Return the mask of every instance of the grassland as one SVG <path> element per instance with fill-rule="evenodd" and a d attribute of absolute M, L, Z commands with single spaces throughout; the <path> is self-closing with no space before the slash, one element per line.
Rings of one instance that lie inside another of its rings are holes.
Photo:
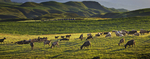
<path fill-rule="evenodd" d="M 138 30 L 142 29 L 149 30 L 150 28 L 150 17 L 133 17 L 131 18 L 119 18 L 115 19 L 101 20 L 73 20 L 59 21 L 55 21 L 39 22 L 40 21 L 36 22 L 0 22 L 0 33 L 4 33 L 19 34 L 28 34 L 33 35 L 50 34 L 54 34 L 71 33 L 85 33 L 100 32 L 116 30 L 130 30 L 134 29 Z"/>
<path fill-rule="evenodd" d="M 133 29 L 138 30 L 143 29 L 148 30 L 150 29 L 149 25 L 150 21 L 150 17 L 134 17 L 130 18 L 121 18 L 102 20 L 95 20 L 91 18 L 90 19 L 92 20 L 82 20 L 54 21 L 40 22 L 42 21 L 33 22 L 35 21 L 19 22 L 0 22 L 0 39 L 6 37 L 6 41 L 5 39 L 4 43 L 0 44 L 0 55 L 1 59 L 71 59 L 87 59 L 92 58 L 96 56 L 98 56 L 102 59 L 149 59 L 150 57 L 150 34 L 148 34 L 137 36 L 129 35 L 122 37 L 116 37 L 114 32 L 113 34 L 112 32 L 112 37 L 105 38 L 105 35 L 103 35 L 99 37 L 95 37 L 95 34 L 99 32 L 102 32 L 116 30 L 120 30 L 124 29 L 127 30 L 131 30 Z M 70 34 L 73 36 L 71 36 L 69 41 L 59 41 L 59 46 L 52 49 L 48 45 L 44 47 L 44 46 L 43 42 L 35 42 L 34 45 L 34 50 L 31 50 L 31 48 L 29 44 L 18 45 L 10 42 L 16 42 L 22 40 L 26 40 L 33 39 L 39 37 L 48 37 L 48 40 L 52 40 L 53 43 L 54 41 L 58 40 L 53 37 L 58 36 L 64 36 L 68 34 Z M 86 34 L 91 32 L 94 37 L 93 41 L 91 38 L 91 47 L 81 50 L 80 47 L 86 40 L 85 40 L 87 36 Z M 131 39 L 134 39 L 136 43 L 136 44 L 134 47 L 124 48 L 124 44 Z M 125 38 L 125 43 L 121 44 L 121 46 L 118 46 L 119 40 L 123 38 Z M 84 37 L 84 40 L 82 41 L 78 39 L 81 33 L 83 33 Z"/>
<path fill-rule="evenodd" d="M 80 47 L 86 40 L 86 34 L 88 33 L 83 33 L 84 37 L 84 40 L 82 41 L 78 39 L 78 38 L 81 33 L 74 33 L 70 35 L 72 35 L 70 39 L 70 41 L 59 41 L 59 46 L 52 49 L 48 45 L 44 47 L 44 46 L 43 42 L 35 42 L 34 45 L 34 50 L 31 50 L 30 45 L 28 44 L 20 45 L 12 43 L 9 42 L 15 42 L 20 40 L 24 40 L 33 39 L 39 37 L 48 37 L 48 40 L 52 40 L 53 43 L 54 41 L 58 40 L 53 37 L 56 36 L 63 36 L 68 34 L 59 34 L 41 35 L 24 35 L 6 34 L 2 34 L 1 32 L 0 37 L 1 38 L 6 37 L 7 39 L 3 42 L 5 43 L 0 44 L 0 55 L 1 59 L 38 59 L 71 59 L 87 59 L 92 58 L 98 56 L 102 59 L 138 59 L 142 58 L 145 59 L 150 58 L 150 38 L 150 34 L 147 34 L 138 36 L 134 36 L 130 35 L 122 37 L 116 37 L 114 32 L 113 34 L 112 32 L 112 37 L 107 38 L 103 37 L 106 35 L 103 35 L 99 37 L 94 37 L 94 40 L 90 39 L 92 46 L 88 48 L 83 48 L 85 49 L 81 50 Z M 136 43 L 137 44 L 133 47 L 124 48 L 124 44 L 131 39 L 134 39 Z M 121 38 L 125 38 L 125 43 L 121 44 L 121 46 L 118 46 L 118 43 Z M 96 33 L 92 33 L 93 37 Z"/>

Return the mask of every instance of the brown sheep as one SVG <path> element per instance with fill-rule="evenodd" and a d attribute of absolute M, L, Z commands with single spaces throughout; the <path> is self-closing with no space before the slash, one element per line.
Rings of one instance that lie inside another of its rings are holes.
<path fill-rule="evenodd" d="M 120 40 L 118 44 L 120 47 L 120 44 L 125 42 L 125 39 L 124 38 Z"/>
<path fill-rule="evenodd" d="M 83 47 L 87 47 L 91 45 L 90 41 L 88 41 L 84 42 L 84 44 L 80 47 L 82 50 Z"/>
<path fill-rule="evenodd" d="M 137 36 L 141 35 L 138 33 L 133 34 L 136 36 Z"/>
<path fill-rule="evenodd" d="M 150 31 L 148 31 L 141 29 L 140 32 L 141 35 L 144 35 L 144 33 L 149 33 Z"/>
<path fill-rule="evenodd" d="M 81 34 L 79 38 L 80 40 L 81 38 L 81 42 L 83 38 L 83 34 Z"/>
<path fill-rule="evenodd" d="M 135 42 L 134 39 L 129 41 L 125 44 L 125 48 L 126 48 L 128 44 L 129 46 L 132 45 L 132 48 L 134 44 L 135 46 Z"/>
<path fill-rule="evenodd" d="M 44 43 L 44 48 L 46 43 L 47 44 L 50 46 L 51 40 L 45 40 Z"/>
<path fill-rule="evenodd" d="M 53 42 L 51 48 L 53 48 L 56 44 L 58 47 L 58 40 L 55 42 Z"/>
<path fill-rule="evenodd" d="M 93 38 L 92 36 L 88 36 L 86 40 L 90 39 L 94 39 Z"/>

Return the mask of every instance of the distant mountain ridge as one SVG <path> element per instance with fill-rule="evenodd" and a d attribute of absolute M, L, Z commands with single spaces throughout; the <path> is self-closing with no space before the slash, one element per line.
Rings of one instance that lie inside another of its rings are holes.
<path fill-rule="evenodd" d="M 131 17 L 137 17 L 150 16 L 150 8 L 144 8 L 146 9 L 141 9 L 128 12 L 120 13 L 107 13 L 103 15 L 99 14 L 91 16 L 91 17 L 95 17 L 108 18 L 118 18 Z"/>
<path fill-rule="evenodd" d="M 11 2 L 11 0 L 0 0 L 0 2 Z"/>
<path fill-rule="evenodd" d="M 7 16 L 9 16 L 8 18 L 14 17 L 17 18 L 35 18 L 46 14 L 55 13 L 73 13 L 73 14 L 75 13 L 80 16 L 89 17 L 93 15 L 101 13 L 116 12 L 120 12 L 119 10 L 111 8 L 108 8 L 103 6 L 97 2 L 95 1 L 87 1 L 79 2 L 71 1 L 64 3 L 62 3 L 54 1 L 49 1 L 47 2 L 36 3 L 34 2 L 27 2 L 19 5 L 18 3 L 16 6 L 14 2 L 14 4 L 8 3 L 9 4 L 5 3 L 1 3 L 0 6 L 1 7 L 2 7 L 4 8 L 0 8 L 1 10 L 0 16 L 1 15 L 6 16 L 5 18 L 3 17 L 2 19 L 7 19 Z M 21 15 L 23 15 L 25 16 L 17 17 Z M 17 11 L 12 11 L 12 10 L 16 10 Z M 6 5 L 8 6 L 5 6 Z"/>
<path fill-rule="evenodd" d="M 145 9 L 148 11 L 143 10 L 146 12 L 139 11 L 133 12 L 135 11 L 127 12 L 129 10 L 123 9 L 108 8 L 103 6 L 97 2 L 95 1 L 84 1 L 80 2 L 70 1 L 65 3 L 61 3 L 54 1 L 49 1 L 47 2 L 38 3 L 32 2 L 27 2 L 22 4 L 18 4 L 14 3 L 15 4 L 7 3 L 0 3 L 0 20 L 3 19 L 19 18 L 34 19 L 44 19 L 61 18 L 68 18 L 85 17 L 93 17 L 110 18 L 118 18 L 125 17 L 140 16 L 138 15 L 142 16 L 146 16 L 150 14 L 148 14 L 144 13 L 147 12 L 149 13 L 149 9 Z M 142 14 L 147 14 L 145 15 Z"/>

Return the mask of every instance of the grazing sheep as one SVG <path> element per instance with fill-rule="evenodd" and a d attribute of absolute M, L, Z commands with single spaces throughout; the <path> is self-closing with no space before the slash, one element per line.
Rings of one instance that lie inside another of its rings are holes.
<path fill-rule="evenodd" d="M 129 41 L 128 41 L 125 46 L 126 49 L 127 45 L 130 45 L 128 46 L 132 45 L 132 48 L 134 44 L 135 46 L 135 42 L 134 39 Z"/>
<path fill-rule="evenodd" d="M 47 40 L 47 37 L 43 37 L 43 38 L 38 37 L 38 41 L 42 41 Z"/>
<path fill-rule="evenodd" d="M 99 33 L 94 36 L 100 36 L 102 34 L 100 33 Z"/>
<path fill-rule="evenodd" d="M 125 42 L 125 39 L 124 38 L 120 40 L 118 44 L 120 47 L 120 44 Z"/>
<path fill-rule="evenodd" d="M 104 37 L 111 37 L 111 33 L 110 32 Z"/>
<path fill-rule="evenodd" d="M 3 43 L 6 38 L 5 37 L 2 39 L 0 39 L 1 45 L 2 43 L 2 41 Z"/>
<path fill-rule="evenodd" d="M 61 39 L 60 40 L 60 41 L 64 40 L 69 41 L 69 39 L 65 38 Z"/>
<path fill-rule="evenodd" d="M 138 32 L 136 30 L 132 31 L 134 30 L 127 32 L 128 36 L 130 34 L 134 34 Z"/>
<path fill-rule="evenodd" d="M 115 32 L 116 36 L 120 36 L 120 37 L 124 36 L 122 33 L 122 31 L 117 31 Z"/>
<path fill-rule="evenodd" d="M 55 42 L 53 42 L 51 48 L 53 48 L 56 44 L 58 47 L 58 40 Z"/>
<path fill-rule="evenodd" d="M 81 38 L 81 42 L 83 38 L 83 34 L 81 34 L 79 38 L 80 40 Z"/>
<path fill-rule="evenodd" d="M 44 43 L 44 48 L 46 43 L 47 44 L 50 46 L 51 40 L 45 40 Z"/>
<path fill-rule="evenodd" d="M 117 32 L 117 30 L 112 30 L 112 32 Z"/>
<path fill-rule="evenodd" d="M 140 32 L 141 35 L 144 35 L 144 33 L 149 33 L 150 31 L 148 31 L 141 29 Z"/>
<path fill-rule="evenodd" d="M 87 36 L 91 36 L 91 33 L 88 33 Z"/>
<path fill-rule="evenodd" d="M 92 39 L 94 38 L 92 36 L 88 36 L 86 40 L 93 38 Z"/>
<path fill-rule="evenodd" d="M 34 44 L 33 42 L 30 42 L 31 49 L 33 50 Z"/>
<path fill-rule="evenodd" d="M 17 41 L 19 42 L 15 42 L 15 44 L 24 44 L 24 42 L 22 41 Z"/>
<path fill-rule="evenodd" d="M 100 59 L 100 57 L 98 56 L 94 57 L 91 59 Z"/>
<path fill-rule="evenodd" d="M 61 38 L 64 38 L 64 36 L 61 36 Z"/>
<path fill-rule="evenodd" d="M 104 32 L 103 34 L 105 34 L 103 35 L 107 34 L 111 32 Z"/>
<path fill-rule="evenodd" d="M 56 39 L 60 36 L 55 36 L 55 40 Z"/>
<path fill-rule="evenodd" d="M 133 35 L 138 36 L 139 36 L 139 33 L 136 33 Z"/>
<path fill-rule="evenodd" d="M 23 44 L 28 44 L 32 41 L 30 40 L 25 40 L 24 39 Z"/>
<path fill-rule="evenodd" d="M 84 42 L 84 43 L 80 48 L 82 49 L 84 47 L 89 47 L 87 46 L 91 45 L 90 41 L 88 41 Z"/>
<path fill-rule="evenodd" d="M 68 37 L 69 39 L 71 35 L 66 35 L 66 39 Z"/>
<path fill-rule="evenodd" d="M 30 40 L 25 40 L 21 41 L 15 42 L 15 44 L 28 44 L 32 41 Z"/>

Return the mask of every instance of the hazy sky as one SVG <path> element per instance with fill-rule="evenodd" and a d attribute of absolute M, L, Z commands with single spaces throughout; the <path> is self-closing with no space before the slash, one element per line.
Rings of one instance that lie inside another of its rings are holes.
<path fill-rule="evenodd" d="M 130 10 L 133 10 L 146 8 L 150 8 L 150 0 L 12 0 L 10 1 L 17 2 L 28 2 L 26 1 L 41 3 L 39 2 L 52 1 L 62 2 L 73 1 L 96 1 L 100 3 L 102 5 L 109 8 L 122 8 Z"/>

